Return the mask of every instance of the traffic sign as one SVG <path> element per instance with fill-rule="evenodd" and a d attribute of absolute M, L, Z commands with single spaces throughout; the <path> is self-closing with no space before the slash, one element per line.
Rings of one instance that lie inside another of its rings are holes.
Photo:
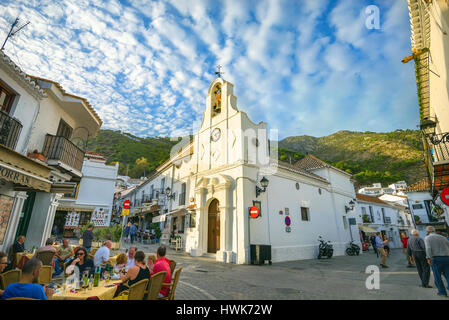
<path fill-rule="evenodd" d="M 252 206 L 251 208 L 250 206 L 249 213 L 251 218 L 255 218 L 259 217 L 260 211 L 258 207 L 256 206 Z"/>
<path fill-rule="evenodd" d="M 123 208 L 125 209 L 129 209 L 131 205 L 131 204 L 130 200 L 125 200 L 123 203 Z"/>
<path fill-rule="evenodd" d="M 441 199 L 443 202 L 444 203 L 449 206 L 449 187 L 448 187 L 444 189 L 443 190 L 441 193 Z"/>
<path fill-rule="evenodd" d="M 128 216 L 129 214 L 129 209 L 123 209 L 122 212 L 122 216 Z"/>
<path fill-rule="evenodd" d="M 286 226 L 290 226 L 291 222 L 291 220 L 289 216 L 286 216 L 285 218 L 285 222 Z"/>

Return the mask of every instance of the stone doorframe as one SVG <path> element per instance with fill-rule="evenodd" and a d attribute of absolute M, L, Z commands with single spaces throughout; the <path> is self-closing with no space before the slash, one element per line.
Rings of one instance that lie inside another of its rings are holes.
<path fill-rule="evenodd" d="M 218 174 L 211 177 L 201 177 L 195 186 L 195 198 L 198 208 L 196 209 L 198 236 L 198 247 L 192 251 L 192 255 L 199 256 L 207 253 L 208 229 L 208 212 L 209 206 L 214 199 L 217 199 L 219 203 L 218 210 L 219 208 L 220 230 L 220 249 L 216 254 L 216 260 L 222 262 L 230 263 L 235 262 L 235 258 L 232 252 L 232 218 L 231 220 L 232 210 L 229 206 L 230 200 L 230 188 L 232 183 L 229 178 L 222 174 Z"/>

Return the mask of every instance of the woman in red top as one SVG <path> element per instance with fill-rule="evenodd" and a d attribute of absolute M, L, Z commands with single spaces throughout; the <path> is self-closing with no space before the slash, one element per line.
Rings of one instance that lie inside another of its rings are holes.
<path fill-rule="evenodd" d="M 401 241 L 403 245 L 402 251 L 406 256 L 407 261 L 408 265 L 408 267 L 413 267 L 413 265 L 411 261 L 411 257 L 408 255 L 407 250 L 408 239 L 410 239 L 404 234 L 406 233 L 401 233 Z"/>
<path fill-rule="evenodd" d="M 162 271 L 166 271 L 167 272 L 165 277 L 164 282 L 168 284 L 171 283 L 171 273 L 169 263 L 167 258 L 165 258 L 166 251 L 166 247 L 164 246 L 160 246 L 157 251 L 157 259 L 155 263 L 150 259 L 148 259 L 148 264 L 150 269 L 151 275 L 153 275 L 157 273 Z M 169 287 L 163 285 L 159 294 L 159 297 L 165 297 L 168 295 L 169 291 Z"/>

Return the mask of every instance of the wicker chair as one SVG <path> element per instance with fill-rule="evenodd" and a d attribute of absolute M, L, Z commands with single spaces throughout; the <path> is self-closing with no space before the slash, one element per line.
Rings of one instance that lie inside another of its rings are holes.
<path fill-rule="evenodd" d="M 54 255 L 55 257 L 55 252 L 51 251 L 41 251 L 36 254 L 36 258 L 40 260 L 44 266 L 52 266 Z"/>
<path fill-rule="evenodd" d="M 175 269 L 177 264 L 175 260 L 169 260 L 170 272 L 172 273 L 170 273 L 172 277 L 173 277 Z"/>
<path fill-rule="evenodd" d="M 145 294 L 145 290 L 148 284 L 149 280 L 147 279 L 143 279 L 134 284 L 130 286 L 129 291 L 128 300 L 143 300 L 144 294 Z"/>
<path fill-rule="evenodd" d="M 14 269 L 16 270 L 11 270 L 0 274 L 0 286 L 2 290 L 5 290 L 8 285 L 12 283 L 16 283 L 20 281 L 21 276 L 22 272 L 20 269 Z"/>
<path fill-rule="evenodd" d="M 180 267 L 175 271 L 174 276 L 172 283 L 169 284 L 163 283 L 163 286 L 166 286 L 170 288 L 170 290 L 167 296 L 166 297 L 158 298 L 161 300 L 174 300 L 175 293 L 177 285 L 179 280 L 182 267 Z"/>
<path fill-rule="evenodd" d="M 50 284 L 52 281 L 52 276 L 53 270 L 52 266 L 49 266 L 45 265 L 40 268 L 39 273 L 38 283 L 41 284 Z"/>
<path fill-rule="evenodd" d="M 158 296 L 158 292 L 159 293 L 162 287 L 163 282 L 166 276 L 167 271 L 161 271 L 151 276 L 148 286 L 147 297 L 146 295 L 146 300 L 157 300 Z"/>

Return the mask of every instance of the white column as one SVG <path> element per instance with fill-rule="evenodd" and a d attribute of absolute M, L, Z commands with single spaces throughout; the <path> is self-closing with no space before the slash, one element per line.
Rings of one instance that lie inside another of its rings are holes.
<path fill-rule="evenodd" d="M 25 192 L 17 192 L 14 198 L 15 198 L 14 202 L 9 219 L 8 227 L 7 228 L 3 243 L 0 247 L 0 250 L 8 253 L 10 246 L 14 243 L 18 225 L 20 220 L 20 216 L 23 208 L 24 202 L 28 197 Z"/>
<path fill-rule="evenodd" d="M 219 205 L 220 214 L 219 212 L 220 224 L 220 249 L 217 253 L 217 261 L 232 263 L 232 249 L 231 244 L 232 240 L 231 235 L 231 231 L 232 227 L 230 223 L 231 222 L 229 208 L 229 191 L 230 183 L 225 183 L 216 187 L 215 190 L 219 192 L 219 198 L 218 196 L 220 207 Z"/>

